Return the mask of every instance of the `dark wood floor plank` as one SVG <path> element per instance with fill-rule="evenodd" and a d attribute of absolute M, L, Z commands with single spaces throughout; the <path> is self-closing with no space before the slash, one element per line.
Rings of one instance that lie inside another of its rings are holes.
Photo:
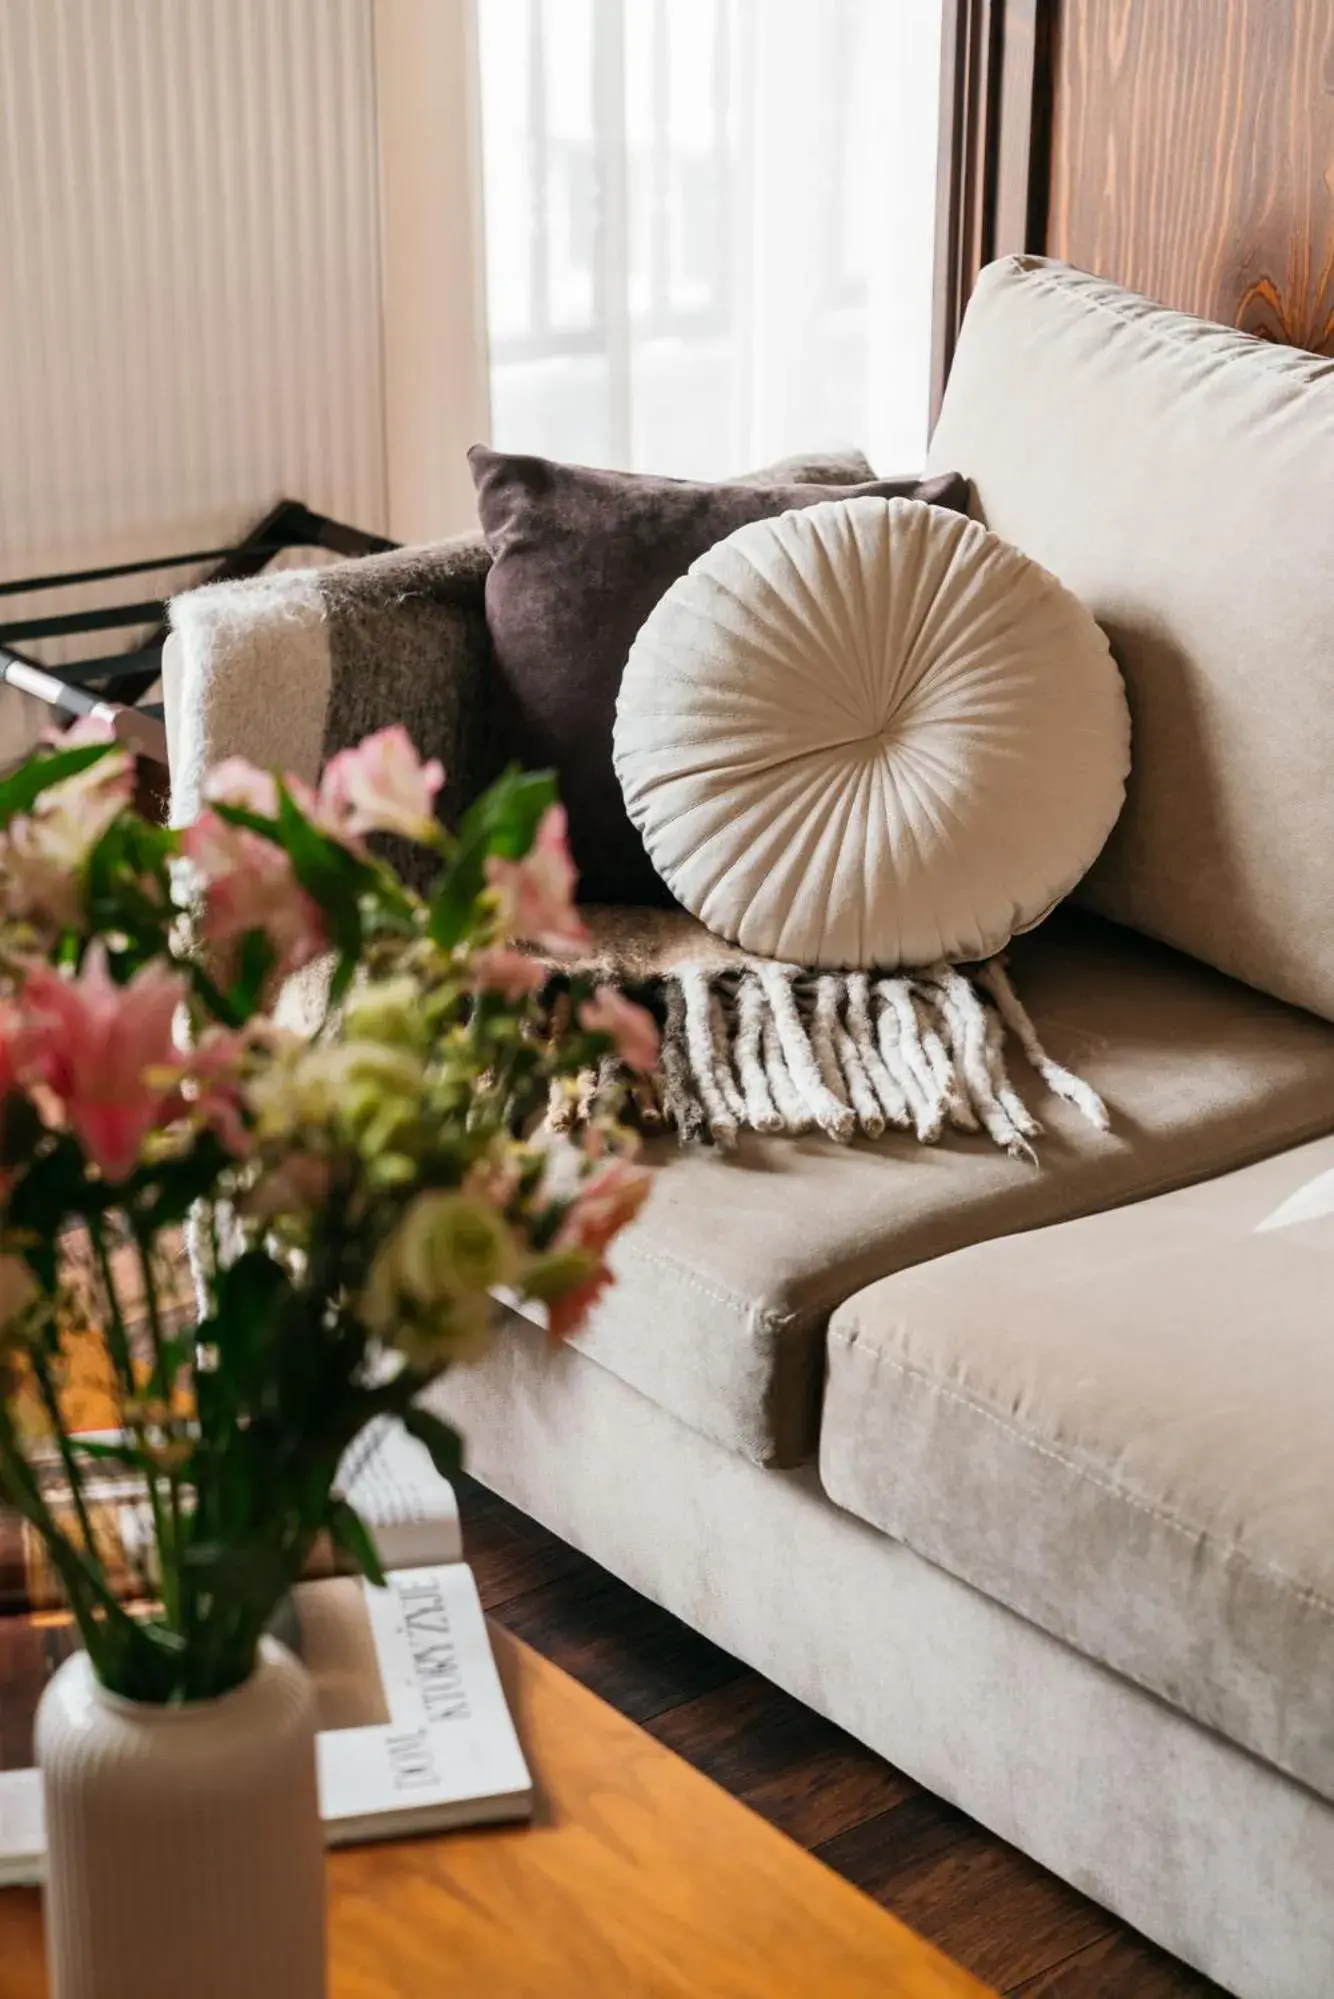
<path fill-rule="evenodd" d="M 648 1731 L 803 1846 L 814 1847 L 916 1793 L 917 1786 L 868 1749 L 757 1674 L 747 1671 L 739 1678 L 649 1721 Z"/>
<path fill-rule="evenodd" d="M 572 1594 L 590 1577 L 605 1573 L 577 1551 L 495 1495 L 468 1479 L 458 1480 L 458 1495 L 468 1561 L 473 1571 L 484 1610 L 494 1614 L 509 1599 L 562 1578 Z"/>
<path fill-rule="evenodd" d="M 484 1601 L 496 1619 L 855 1883 L 1008 1999 L 1225 1999 L 1216 1987 L 1162 1953 L 1094 1904 L 911 1780 L 485 1489 L 466 1479 L 459 1483 L 465 1543 Z"/>
<path fill-rule="evenodd" d="M 742 1674 L 741 1664 L 605 1572 L 598 1571 L 594 1579 L 579 1578 L 579 1596 L 574 1602 L 566 1582 L 558 1580 L 506 1601 L 497 1614 L 503 1625 L 631 1719 L 642 1723 Z"/>
<path fill-rule="evenodd" d="M 1131 1930 L 1118 1924 L 1111 1933 L 1045 1972 L 1014 1987 L 1006 1999 L 1228 1999 L 1223 1990 L 1201 1974 L 1186 1967 Z"/>
<path fill-rule="evenodd" d="M 818 1855 L 983 1981 L 1004 1991 L 1057 1965 L 1107 1933 L 1114 1925 L 1108 1914 L 947 1803 L 924 1791 L 904 1803 L 816 1848 Z"/>

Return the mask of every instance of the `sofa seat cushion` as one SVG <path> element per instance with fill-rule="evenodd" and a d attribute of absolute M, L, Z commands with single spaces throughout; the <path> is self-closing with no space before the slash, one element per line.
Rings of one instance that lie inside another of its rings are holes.
<path fill-rule="evenodd" d="M 1035 1167 L 1004 1156 L 985 1139 L 950 1135 L 935 1149 L 900 1136 L 839 1147 L 823 1139 L 746 1139 L 732 1155 L 649 1149 L 663 1164 L 647 1208 L 612 1251 L 619 1282 L 605 1294 L 579 1341 L 592 1356 L 682 1420 L 757 1461 L 791 1465 L 811 1456 L 815 1447 L 826 1325 L 833 1309 L 875 1280 L 986 1238 L 1057 1221 L 1195 1180 L 1334 1129 L 1334 1028 L 1092 916 L 1064 912 L 1014 947 L 1012 974 L 1051 1055 L 1084 1075 L 1111 1107 L 1112 1130 L 1098 1133 L 1013 1059 L 1015 1081 L 1047 1126 Z"/>
<path fill-rule="evenodd" d="M 822 1483 L 835 1501 L 1041 1626 L 1334 1799 L 1334 1138 L 1322 1139 L 1209 1181 L 1116 1210 L 974 1247 L 880 1282 L 840 1308 L 830 1327 L 828 1387 L 820 1457 Z"/>

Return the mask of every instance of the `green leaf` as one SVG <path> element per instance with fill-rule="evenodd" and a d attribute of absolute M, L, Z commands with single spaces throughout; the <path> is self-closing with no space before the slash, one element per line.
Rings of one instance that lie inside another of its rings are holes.
<path fill-rule="evenodd" d="M 143 1471 L 148 1469 L 148 1460 L 139 1449 L 128 1441 L 114 1444 L 101 1441 L 73 1432 L 68 1440 L 72 1449 L 79 1455 L 90 1460 L 113 1463 L 127 1468 Z"/>
<path fill-rule="evenodd" d="M 215 1020 L 228 1027 L 238 1027 L 245 1024 L 244 1019 L 233 1004 L 229 996 L 220 989 L 204 968 L 196 961 L 192 961 L 187 968 L 196 994 Z"/>
<path fill-rule="evenodd" d="M 442 949 L 451 950 L 463 940 L 474 921 L 476 902 L 485 881 L 485 862 L 489 855 L 518 860 L 529 852 L 542 817 L 558 795 L 555 775 L 552 771 L 523 772 L 516 765 L 505 772 L 462 816 L 454 859 L 445 871 L 432 898 L 428 933 Z"/>
<path fill-rule="evenodd" d="M 85 770 L 119 747 L 113 743 L 98 743 L 31 757 L 0 784 L 0 827 L 7 826 L 14 816 L 28 811 L 45 790 Z"/>
<path fill-rule="evenodd" d="M 213 1339 L 218 1348 L 222 1367 L 232 1387 L 263 1368 L 262 1358 L 274 1331 L 293 1298 L 292 1282 L 279 1263 L 260 1249 L 247 1250 L 221 1274 L 217 1284 Z"/>
<path fill-rule="evenodd" d="M 452 862 L 445 870 L 431 900 L 428 930 L 433 941 L 443 950 L 451 950 L 463 940 L 474 922 L 477 899 L 483 886 L 487 843 L 484 835 L 475 834 L 469 842 L 461 842 Z"/>
<path fill-rule="evenodd" d="M 245 1252 L 223 1271 L 219 1280 L 218 1318 L 233 1315 L 266 1319 L 291 1295 L 291 1283 L 287 1273 L 275 1259 L 262 1250 L 252 1249 Z"/>
<path fill-rule="evenodd" d="M 6 1216 L 7 1225 L 17 1232 L 30 1231 L 42 1246 L 41 1252 L 31 1252 L 28 1259 L 36 1270 L 54 1261 L 64 1223 L 70 1215 L 84 1216 L 103 1212 L 116 1195 L 105 1182 L 91 1180 L 81 1147 L 71 1134 L 65 1133 L 43 1140 L 41 1149 L 9 1192 Z"/>
<path fill-rule="evenodd" d="M 345 955 L 340 958 L 330 984 L 327 1005 L 327 1012 L 332 1013 L 341 1003 L 346 996 L 358 968 L 358 957 L 354 955 Z"/>
<path fill-rule="evenodd" d="M 359 902 L 361 890 L 371 878 L 372 871 L 343 845 L 320 832 L 308 822 L 280 780 L 278 788 L 279 811 L 277 823 L 281 844 L 290 857 L 295 877 L 324 913 L 332 943 L 343 958 L 359 959 L 362 945 L 362 926 Z"/>
<path fill-rule="evenodd" d="M 17 1089 L 5 1097 L 0 1113 L 0 1168 L 11 1169 L 25 1165 L 32 1157 L 46 1129 L 38 1111 L 29 1098 Z"/>
<path fill-rule="evenodd" d="M 244 932 L 237 957 L 237 970 L 227 996 L 232 1010 L 243 1020 L 248 1020 L 260 1004 L 267 981 L 277 961 L 277 953 L 267 933 L 260 928 Z"/>
<path fill-rule="evenodd" d="M 281 844 L 278 819 L 259 814 L 247 808 L 221 801 L 210 803 L 209 809 L 225 822 L 253 832 L 275 844 Z"/>
<path fill-rule="evenodd" d="M 504 858 L 520 859 L 530 851 L 541 819 L 557 798 L 557 780 L 554 771 L 525 771 L 511 765 L 496 782 L 471 805 L 461 820 L 459 831 L 460 845 L 469 842 L 476 834 L 484 838 L 488 851 Z"/>
<path fill-rule="evenodd" d="M 295 1582 L 294 1562 L 277 1549 L 262 1545 L 229 1545 L 219 1541 L 200 1541 L 185 1548 L 180 1557 L 181 1569 L 190 1574 L 196 1592 L 206 1589 L 217 1596 L 231 1598 L 267 1616 Z"/>
<path fill-rule="evenodd" d="M 402 1412 L 402 1420 L 408 1433 L 425 1446 L 439 1475 L 447 1480 L 453 1479 L 461 1472 L 463 1465 L 462 1440 L 454 1429 L 419 1404 L 410 1404 Z"/>
<path fill-rule="evenodd" d="M 344 1552 L 367 1579 L 377 1587 L 385 1587 L 386 1577 L 373 1537 L 360 1516 L 347 1500 L 331 1495 L 326 1515 L 326 1525 L 334 1546 Z"/>
<path fill-rule="evenodd" d="M 123 1200 L 131 1207 L 146 1236 L 164 1228 L 183 1221 L 196 1201 L 212 1191 L 224 1169 L 231 1163 L 231 1156 L 213 1131 L 206 1131 L 197 1137 L 191 1151 L 181 1158 L 139 1169 L 124 1189 Z"/>

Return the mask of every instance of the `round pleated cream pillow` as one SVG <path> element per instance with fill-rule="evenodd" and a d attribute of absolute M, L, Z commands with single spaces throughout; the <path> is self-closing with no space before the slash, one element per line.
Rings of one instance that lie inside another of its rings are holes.
<path fill-rule="evenodd" d="M 1106 639 L 1087 609 L 1047 571 L 974 521 L 914 500 L 863 498 L 819 505 L 742 527 L 708 551 L 662 598 L 637 635 L 622 682 L 616 719 L 615 764 L 628 808 L 657 870 L 678 900 L 715 933 L 757 954 L 802 965 L 889 968 L 986 957 L 1047 914 L 1091 866 L 1119 813 L 1129 761 L 1129 720 L 1123 687 Z"/>

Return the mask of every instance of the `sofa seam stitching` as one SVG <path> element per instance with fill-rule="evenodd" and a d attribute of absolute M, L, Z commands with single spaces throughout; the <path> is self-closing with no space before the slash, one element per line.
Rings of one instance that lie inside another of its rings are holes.
<path fill-rule="evenodd" d="M 827 1308 L 811 1308 L 785 1312 L 748 1300 L 743 1296 L 701 1278 L 682 1262 L 666 1253 L 646 1248 L 627 1237 L 622 1240 L 621 1253 L 669 1271 L 688 1287 L 718 1303 L 728 1307 L 749 1323 L 756 1324 L 768 1331 L 782 1332 L 801 1325 L 807 1319 L 816 1324 Z"/>
<path fill-rule="evenodd" d="M 1291 1597 L 1334 1615 L 1334 1602 L 1313 1585 L 1304 1584 L 1274 1564 L 1248 1553 L 1237 1541 L 1221 1542 L 1207 1529 L 1177 1517 L 1076 1460 L 954 1386 L 937 1381 L 925 1369 L 857 1340 L 855 1327 L 850 1334 L 841 1329 L 831 1328 L 830 1337 L 846 1348 L 857 1346 L 877 1365 L 888 1365 L 901 1375 L 918 1380 L 933 1393 L 968 1409 L 1037 1453 L 1062 1465 L 1078 1478 L 1126 1504 L 1186 1538 L 1212 1544 L 1225 1562 L 1234 1562 L 1270 1579 Z"/>
<path fill-rule="evenodd" d="M 1092 1193 L 1089 1205 L 1069 1208 L 1037 1221 L 1019 1220 L 995 1233 L 971 1238 L 945 1250 L 915 1257 L 849 1291 L 839 1291 L 810 1309 L 830 1314 L 830 1331 L 844 1337 L 837 1323 L 839 1314 L 851 1308 L 864 1293 L 945 1259 L 1119 1212 L 1145 1202 L 1188 1191 L 1229 1174 L 1244 1171 L 1318 1139 L 1334 1136 L 1334 1105 L 1328 1111 L 1293 1128 L 1289 1135 L 1273 1141 L 1257 1141 L 1257 1147 L 1200 1167 L 1162 1175 L 1105 1198 Z M 1295 1006 L 1286 1002 L 1275 1003 L 1282 1009 L 1293 1013 Z"/>
<path fill-rule="evenodd" d="M 1128 311 L 1119 302 L 1089 285 L 1073 285 L 1046 272 L 1021 268 L 1018 274 L 1020 281 L 1063 300 L 1078 296 L 1081 304 L 1116 320 L 1121 326 L 1133 326 L 1150 333 L 1155 344 L 1175 352 L 1186 351 L 1200 339 L 1196 333 L 1178 334 L 1162 324 L 1162 319 L 1177 316 L 1195 320 L 1211 333 L 1230 334 L 1239 340 L 1257 341 L 1259 337 L 1246 334 L 1243 329 L 1199 321 L 1196 315 L 1176 315 L 1175 309 L 1136 297 L 1136 308 Z M 1300 365 L 1307 357 L 1299 350 L 1282 348 L 1271 342 L 1258 340 L 1259 345 L 1291 361 L 1281 369 L 1274 368 L 1275 380 L 1323 383 L 1332 371 L 1328 367 L 1307 371 Z M 1095 285 L 1109 285 L 1111 281 L 1094 279 Z M 1228 352 L 1240 352 L 1248 350 L 1228 346 Z M 1319 362 L 1328 357 L 1314 355 L 1309 358 Z M 1079 273 L 1084 278 L 1094 274 Z"/>

